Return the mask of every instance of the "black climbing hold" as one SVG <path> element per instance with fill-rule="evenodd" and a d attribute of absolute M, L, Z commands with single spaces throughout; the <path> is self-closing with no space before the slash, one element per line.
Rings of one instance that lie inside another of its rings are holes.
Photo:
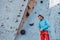
<path fill-rule="evenodd" d="M 34 8 L 35 7 L 31 8 L 34 9 Z"/>
<path fill-rule="evenodd" d="M 17 17 L 20 17 L 20 15 L 17 15 Z"/>
<path fill-rule="evenodd" d="M 19 11 L 22 12 L 22 10 Z"/>
<path fill-rule="evenodd" d="M 0 26 L 5 26 L 3 24 Z"/>
<path fill-rule="evenodd" d="M 32 23 L 28 25 L 32 26 L 35 25 L 33 24 L 35 23 Z"/>
<path fill-rule="evenodd" d="M 24 6 L 23 3 L 22 6 Z"/>
<path fill-rule="evenodd" d="M 60 12 L 57 13 L 60 14 Z"/>
<path fill-rule="evenodd" d="M 14 1 L 10 0 L 8 1 L 11 3 Z"/>
<path fill-rule="evenodd" d="M 11 1 L 10 1 L 11 3 L 13 2 Z"/>
<path fill-rule="evenodd" d="M 40 1 L 40 3 L 43 3 L 43 1 Z"/>
<path fill-rule="evenodd" d="M 8 16 L 7 21 L 9 18 Z"/>
<path fill-rule="evenodd" d="M 20 31 L 21 35 L 25 35 L 26 33 L 26 31 L 24 30 L 22 30 Z"/>
<path fill-rule="evenodd" d="M 36 11 L 35 14 L 37 13 Z"/>
<path fill-rule="evenodd" d="M 12 29 L 12 27 L 9 28 Z"/>
<path fill-rule="evenodd" d="M 1 26 L 1 27 L 4 26 L 3 22 Z"/>
<path fill-rule="evenodd" d="M 59 5 L 60 5 L 60 4 L 56 4 Z"/>
<path fill-rule="evenodd" d="M 29 15 L 29 13 L 27 11 L 26 17 L 30 16 Z"/>
<path fill-rule="evenodd" d="M 18 22 L 18 20 L 15 21 Z"/>
<path fill-rule="evenodd" d="M 28 9 L 32 9 L 29 7 L 28 5 Z"/>
<path fill-rule="evenodd" d="M 25 1 L 27 0 L 23 0 Z"/>

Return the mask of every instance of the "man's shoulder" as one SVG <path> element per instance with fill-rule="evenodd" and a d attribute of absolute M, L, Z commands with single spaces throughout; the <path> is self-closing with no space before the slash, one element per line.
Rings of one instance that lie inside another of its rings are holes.
<path fill-rule="evenodd" d="M 44 18 L 45 21 L 48 21 L 48 19 Z"/>

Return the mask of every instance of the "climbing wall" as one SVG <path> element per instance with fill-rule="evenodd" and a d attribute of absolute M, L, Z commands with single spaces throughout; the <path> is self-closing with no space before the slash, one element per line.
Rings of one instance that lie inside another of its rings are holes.
<path fill-rule="evenodd" d="M 55 5 L 54 7 L 50 8 L 49 7 L 50 4 L 49 3 L 50 0 L 37 0 L 37 2 L 35 6 L 33 11 L 24 25 L 23 28 L 26 32 L 26 34 L 25 35 L 21 35 L 21 33 L 18 37 L 17 40 L 40 40 L 40 39 L 39 35 L 40 37 L 38 26 L 38 21 L 39 23 L 38 16 L 39 14 L 43 15 L 46 19 L 47 18 L 50 23 L 49 33 L 50 37 L 50 40 L 60 40 L 60 33 L 59 35 L 60 31 L 60 4 Z M 53 2 L 52 3 L 53 5 Z"/>
<path fill-rule="evenodd" d="M 52 40 L 60 40 L 60 4 L 55 5 L 53 8 L 50 9 L 50 16 L 51 28 L 50 27 L 51 31 L 51 36 Z"/>
<path fill-rule="evenodd" d="M 28 19 L 24 25 L 23 29 L 27 32 L 26 33 L 25 35 L 21 35 L 21 33 L 18 37 L 17 40 L 40 40 L 40 39 L 39 35 L 40 37 L 38 26 L 39 19 L 38 21 L 38 15 L 40 14 L 46 17 L 48 14 L 49 16 L 49 11 L 48 13 L 49 8 L 48 3 L 49 5 L 49 1 L 45 0 L 40 1 L 42 0 L 35 0 L 37 1 L 32 13 L 31 14 Z"/>
<path fill-rule="evenodd" d="M 0 40 L 14 40 L 14 38 L 16 34 L 16 30 L 18 27 L 20 23 L 24 13 L 26 7 L 28 3 L 28 0 L 0 0 Z"/>
<path fill-rule="evenodd" d="M 32 12 L 29 17 L 26 21 L 24 25 L 23 24 L 23 28 L 26 32 L 25 35 L 21 35 L 20 33 L 16 40 L 40 40 L 40 39 L 39 35 L 40 37 L 38 26 L 38 21 L 39 23 L 38 16 L 39 14 L 43 15 L 46 19 L 47 18 L 50 23 L 49 33 L 50 37 L 51 40 L 60 40 L 60 4 L 58 4 L 51 8 L 49 8 L 49 0 L 36 0 L 36 4 Z M 26 7 L 28 3 L 28 0 L 0 0 L 0 40 L 14 40 L 16 34 L 16 30 L 18 27 L 20 23 L 24 13 Z M 52 3 L 53 3 L 53 2 L 52 1 Z"/>

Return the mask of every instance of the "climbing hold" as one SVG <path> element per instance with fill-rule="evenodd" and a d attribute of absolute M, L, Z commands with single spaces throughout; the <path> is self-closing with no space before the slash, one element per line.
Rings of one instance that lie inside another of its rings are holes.
<path fill-rule="evenodd" d="M 60 12 L 57 13 L 60 14 Z"/>
<path fill-rule="evenodd" d="M 28 9 L 32 9 L 29 7 L 28 5 Z"/>
<path fill-rule="evenodd" d="M 12 3 L 12 0 L 9 0 L 10 3 Z"/>
<path fill-rule="evenodd" d="M 27 0 L 23 0 L 25 1 Z"/>
<path fill-rule="evenodd" d="M 1 27 L 4 26 L 3 22 L 1 26 Z"/>
<path fill-rule="evenodd" d="M 43 3 L 43 1 L 40 1 L 40 3 Z"/>
<path fill-rule="evenodd" d="M 23 3 L 22 6 L 24 6 Z"/>
<path fill-rule="evenodd" d="M 60 5 L 60 4 L 56 4 L 59 5 Z"/>
<path fill-rule="evenodd" d="M 8 16 L 7 21 L 9 18 Z"/>
<path fill-rule="evenodd" d="M 20 17 L 20 15 L 17 15 L 17 17 Z"/>
<path fill-rule="evenodd" d="M 19 11 L 22 12 L 22 10 Z"/>
<path fill-rule="evenodd" d="M 16 30 L 19 30 L 17 27 Z"/>
<path fill-rule="evenodd" d="M 37 13 L 36 11 L 35 14 Z"/>
<path fill-rule="evenodd" d="M 32 23 L 28 25 L 32 26 L 35 25 L 33 24 L 35 23 Z"/>
<path fill-rule="evenodd" d="M 3 24 L 0 26 L 5 26 Z"/>
<path fill-rule="evenodd" d="M 21 35 L 27 34 L 26 33 L 26 31 L 24 30 L 22 30 L 20 31 Z"/>
<path fill-rule="evenodd" d="M 12 26 L 9 28 L 12 29 Z"/>
<path fill-rule="evenodd" d="M 29 15 L 29 13 L 27 11 L 26 17 L 30 16 Z"/>
<path fill-rule="evenodd" d="M 34 9 L 34 8 L 35 7 L 31 8 Z"/>
<path fill-rule="evenodd" d="M 18 20 L 15 21 L 18 22 Z"/>

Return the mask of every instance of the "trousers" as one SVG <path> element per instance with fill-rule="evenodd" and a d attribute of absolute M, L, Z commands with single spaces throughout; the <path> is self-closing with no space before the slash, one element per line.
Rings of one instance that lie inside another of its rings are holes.
<path fill-rule="evenodd" d="M 48 31 L 46 30 L 44 31 L 40 31 L 40 39 L 43 40 L 50 40 Z"/>

